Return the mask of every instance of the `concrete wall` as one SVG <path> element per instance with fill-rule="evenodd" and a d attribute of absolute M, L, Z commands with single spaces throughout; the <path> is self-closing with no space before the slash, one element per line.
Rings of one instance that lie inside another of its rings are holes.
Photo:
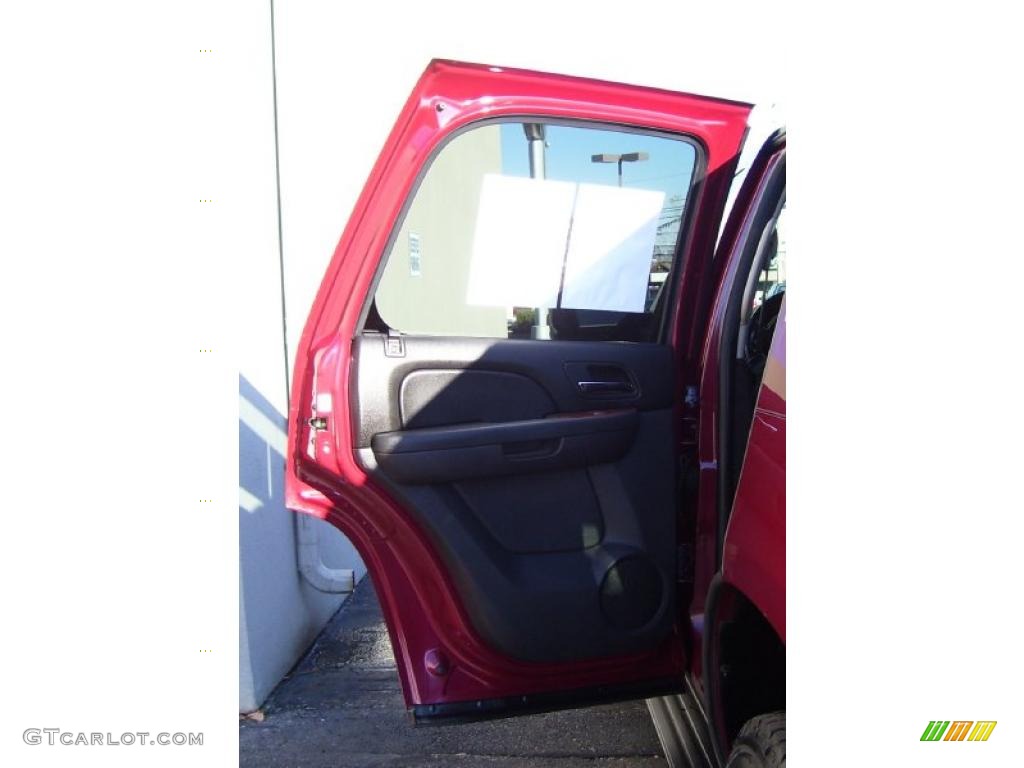
<path fill-rule="evenodd" d="M 239 623 L 240 668 L 239 711 L 255 710 L 300 656 L 345 597 L 318 592 L 302 580 L 298 568 L 295 538 L 295 515 L 283 507 L 284 450 L 286 435 L 285 361 L 280 293 L 280 267 L 276 245 L 276 227 L 268 227 L 268 248 L 250 254 L 247 272 L 241 277 L 247 298 L 242 322 L 243 338 L 239 385 Z M 357 578 L 366 572 L 349 541 L 334 528 L 320 521 L 313 521 L 318 531 L 321 558 L 328 567 L 355 569 Z M 270 204 L 266 214 L 276 216 L 276 207 Z M 267 189 L 273 202 L 273 184 Z"/>
<path fill-rule="evenodd" d="M 283 505 L 285 418 L 277 406 L 242 375 L 239 385 L 239 412 L 240 688 L 239 709 L 244 712 L 255 710 L 302 654 L 346 596 L 319 592 L 301 579 L 296 554 L 296 518 Z M 357 579 L 366 573 L 350 542 L 331 525 L 315 520 L 321 559 L 329 568 L 355 568 Z M 277 354 L 280 379 L 279 394 L 283 393 L 284 354 L 281 345 L 270 345 Z"/>

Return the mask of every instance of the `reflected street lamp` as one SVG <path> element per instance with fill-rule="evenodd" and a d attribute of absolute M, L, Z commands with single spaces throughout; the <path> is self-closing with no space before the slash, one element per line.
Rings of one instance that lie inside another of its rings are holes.
<path fill-rule="evenodd" d="M 591 160 L 595 163 L 617 163 L 618 173 L 618 186 L 622 188 L 622 164 L 625 162 L 637 162 L 649 160 L 649 154 L 646 152 L 632 152 L 621 154 L 605 153 L 592 155 Z"/>
<path fill-rule="evenodd" d="M 523 128 L 529 147 L 529 161 L 530 177 L 536 179 L 544 179 L 546 174 L 545 169 L 545 125 L 540 123 L 524 123 Z M 550 339 L 550 327 L 548 323 L 548 307 L 535 307 L 535 322 L 531 329 L 531 339 Z"/>

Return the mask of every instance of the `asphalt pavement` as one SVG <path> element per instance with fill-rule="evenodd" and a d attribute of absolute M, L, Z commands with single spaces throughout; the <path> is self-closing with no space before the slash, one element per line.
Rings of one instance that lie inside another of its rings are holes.
<path fill-rule="evenodd" d="M 359 584 L 293 671 L 279 684 L 255 718 L 240 719 L 240 766 L 247 768 L 380 768 L 426 768 L 483 766 L 489 768 L 666 767 L 645 703 L 632 702 L 452 726 L 414 727 L 406 711 L 389 640 L 372 583 L 367 577 Z"/>

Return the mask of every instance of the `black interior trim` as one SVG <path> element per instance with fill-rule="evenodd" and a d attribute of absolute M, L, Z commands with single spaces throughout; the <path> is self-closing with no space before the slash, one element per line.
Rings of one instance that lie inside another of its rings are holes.
<path fill-rule="evenodd" d="M 372 438 L 371 445 L 380 469 L 395 480 L 408 483 L 439 483 L 464 479 L 579 467 L 615 461 L 623 456 L 632 444 L 638 422 L 636 410 L 625 409 L 577 414 L 562 414 L 541 419 L 451 426 L 380 433 Z"/>
<path fill-rule="evenodd" d="M 520 660 L 550 663 L 649 652 L 665 641 L 676 621 L 676 546 L 674 432 L 672 409 L 674 390 L 673 350 L 664 344 L 536 341 L 404 336 L 400 355 L 391 354 L 383 336 L 364 333 L 355 342 L 351 412 L 358 436 L 355 456 L 377 484 L 403 506 L 432 541 L 477 632 L 497 650 Z M 583 391 L 580 380 L 625 385 L 624 391 Z"/>
<path fill-rule="evenodd" d="M 418 427 L 501 420 L 509 421 L 582 411 L 633 408 L 640 412 L 673 407 L 673 350 L 665 345 L 642 343 L 513 340 L 485 338 L 427 336 L 403 336 L 403 357 L 390 357 L 385 354 L 386 336 L 369 332 L 355 339 L 354 355 L 358 363 L 352 408 L 353 428 L 359 448 L 370 447 L 373 435 Z M 635 392 L 581 392 L 580 380 L 613 378 L 613 371 L 621 371 L 622 378 L 634 384 Z M 423 377 L 426 371 L 437 386 L 424 387 L 424 394 L 411 399 L 409 382 Z M 517 374 L 498 377 L 494 374 Z"/>
<path fill-rule="evenodd" d="M 720 570 L 712 577 L 705 600 L 702 643 L 701 648 L 702 653 L 703 687 L 704 698 L 703 707 L 709 727 L 709 735 L 717 765 L 724 765 L 727 746 L 723 741 L 718 715 L 720 705 L 719 672 L 714 652 L 717 640 L 715 634 L 718 610 L 723 581 Z"/>
<path fill-rule="evenodd" d="M 560 414 L 542 419 L 452 426 L 383 433 L 374 436 L 372 446 L 379 459 L 381 454 L 401 454 L 522 442 L 635 431 L 637 413 L 631 409 L 611 411 L 599 411 L 576 414 Z"/>
<path fill-rule="evenodd" d="M 743 294 L 764 230 L 778 213 L 779 206 L 785 195 L 786 172 L 784 143 L 781 147 L 774 142 L 768 142 L 753 166 L 758 172 L 747 179 L 745 183 L 758 184 L 761 180 L 761 173 L 768 162 L 778 151 L 783 153 L 781 161 L 772 172 L 759 199 L 753 202 L 756 207 L 746 241 L 742 243 L 734 280 L 729 289 L 728 301 L 719 342 L 719 413 L 725 415 L 717 423 L 719 460 L 717 499 L 717 566 L 721 565 L 724 538 L 740 471 L 747 433 L 737 435 L 735 414 L 737 397 L 748 393 L 742 392 L 738 380 L 736 350 Z M 784 142 L 784 136 L 777 140 Z"/>

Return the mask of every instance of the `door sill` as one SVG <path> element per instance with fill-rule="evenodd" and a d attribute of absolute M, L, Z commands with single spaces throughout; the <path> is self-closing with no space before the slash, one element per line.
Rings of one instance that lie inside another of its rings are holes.
<path fill-rule="evenodd" d="M 708 726 L 702 709 L 695 699 L 692 687 L 687 684 L 684 691 L 673 695 L 649 698 L 647 705 L 667 762 L 671 768 L 716 768 L 717 763 L 710 738 Z"/>
<path fill-rule="evenodd" d="M 483 720 L 541 713 L 623 701 L 671 695 L 680 692 L 682 687 L 678 677 L 650 681 L 632 682 L 565 691 L 547 692 L 499 698 L 412 706 L 411 711 L 415 725 L 437 725 L 458 724 Z"/>

